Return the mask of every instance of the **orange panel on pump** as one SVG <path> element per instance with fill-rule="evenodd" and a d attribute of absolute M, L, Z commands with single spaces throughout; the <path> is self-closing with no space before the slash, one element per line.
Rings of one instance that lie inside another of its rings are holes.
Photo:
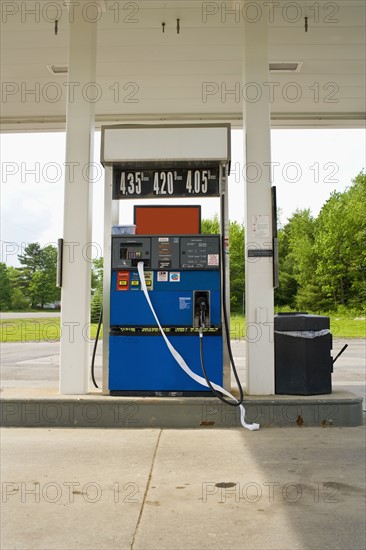
<path fill-rule="evenodd" d="M 134 206 L 134 223 L 136 226 L 136 234 L 145 235 L 159 235 L 163 234 L 184 235 L 201 234 L 201 205 L 193 206 Z"/>

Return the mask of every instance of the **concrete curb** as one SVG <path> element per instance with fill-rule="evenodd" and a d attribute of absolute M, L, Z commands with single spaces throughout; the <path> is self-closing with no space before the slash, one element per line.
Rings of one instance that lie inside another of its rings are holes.
<path fill-rule="evenodd" d="M 5 427 L 87 427 L 114 428 L 211 428 L 240 427 L 239 408 L 228 406 L 215 398 L 139 397 L 115 397 L 92 394 L 80 396 L 62 396 L 47 390 L 48 396 L 38 389 L 21 393 L 13 388 L 2 391 L 1 415 L 0 424 Z M 336 391 L 330 395 L 318 396 L 252 396 L 245 398 L 246 418 L 247 422 L 256 422 L 266 427 L 355 426 L 362 425 L 362 398 L 345 391 Z"/>

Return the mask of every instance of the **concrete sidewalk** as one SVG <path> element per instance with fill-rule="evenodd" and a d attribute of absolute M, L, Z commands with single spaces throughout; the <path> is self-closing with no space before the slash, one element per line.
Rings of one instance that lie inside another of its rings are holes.
<path fill-rule="evenodd" d="M 84 549 L 133 550 L 260 549 L 363 550 L 365 546 L 364 458 L 365 438 L 364 428 L 299 428 L 264 428 L 254 433 L 241 428 L 224 429 L 178 430 L 148 429 L 144 430 L 35 428 L 3 428 L 1 434 L 2 476 L 1 549 L 6 550 L 18 549 L 67 550 Z"/>

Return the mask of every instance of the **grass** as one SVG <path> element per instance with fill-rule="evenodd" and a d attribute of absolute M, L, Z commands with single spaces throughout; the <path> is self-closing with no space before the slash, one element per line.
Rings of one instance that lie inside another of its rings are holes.
<path fill-rule="evenodd" d="M 366 338 L 366 320 L 358 320 L 346 318 L 340 318 L 337 316 L 331 317 L 330 324 L 332 333 L 334 338 Z"/>
<path fill-rule="evenodd" d="M 60 327 L 60 318 L 31 318 L 23 319 L 18 319 L 0 320 L 0 343 L 11 342 L 55 342 L 59 341 L 61 332 Z M 65 329 L 71 338 L 77 338 L 81 335 L 84 339 L 94 339 L 97 331 L 97 324 L 88 325 L 84 328 L 79 326 L 75 323 L 68 326 Z M 103 335 L 101 329 L 100 337 Z"/>
<path fill-rule="evenodd" d="M 38 318 L 22 319 L 0 320 L 0 342 L 54 342 L 59 341 L 60 337 L 60 318 Z M 331 331 L 334 338 L 366 338 L 366 321 L 363 319 L 351 318 L 345 315 L 335 315 L 330 318 Z M 76 324 L 66 327 L 65 329 L 71 338 L 77 338 L 81 336 L 86 339 L 94 339 L 96 334 L 97 324 L 92 324 L 85 327 L 81 327 Z M 232 315 L 230 332 L 232 339 L 245 339 L 246 333 L 245 318 L 241 315 Z M 255 339 L 256 335 L 252 332 L 258 328 L 252 326 L 250 337 Z M 102 330 L 100 336 L 102 336 Z"/>
<path fill-rule="evenodd" d="M 351 317 L 347 315 L 331 314 L 323 314 L 330 317 L 330 327 L 333 338 L 366 338 L 366 322 L 365 318 L 359 317 Z M 246 336 L 245 318 L 241 315 L 232 315 L 231 320 L 231 339 L 242 338 Z M 251 338 L 255 338 L 255 334 L 251 334 Z"/>

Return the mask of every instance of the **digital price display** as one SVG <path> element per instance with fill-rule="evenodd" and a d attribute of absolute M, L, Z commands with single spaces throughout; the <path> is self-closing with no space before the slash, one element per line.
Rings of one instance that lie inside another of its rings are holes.
<path fill-rule="evenodd" d="M 113 174 L 113 199 L 145 198 L 194 197 L 206 197 L 219 196 L 219 167 L 213 167 L 203 168 L 181 168 L 174 170 L 155 170 L 151 169 L 137 170 L 132 170 L 114 169 Z"/>

